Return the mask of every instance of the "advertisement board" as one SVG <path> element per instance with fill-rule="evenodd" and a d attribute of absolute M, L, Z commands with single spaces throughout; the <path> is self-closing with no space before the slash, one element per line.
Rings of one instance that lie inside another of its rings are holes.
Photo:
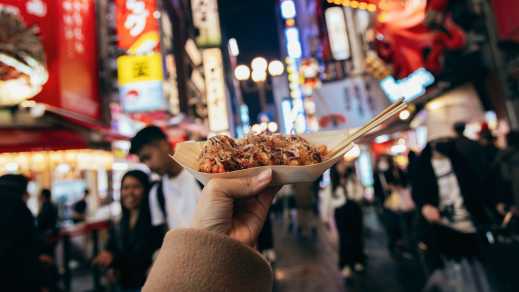
<path fill-rule="evenodd" d="M 316 108 L 316 114 L 323 130 L 356 128 L 361 126 L 378 113 L 383 110 L 388 103 L 387 99 L 382 91 L 376 83 L 370 80 L 366 81 L 361 77 L 356 77 L 334 82 L 323 83 L 322 87 L 316 90 L 316 96 L 315 100 Z M 327 123 L 322 123 L 323 120 L 332 120 Z"/>
<path fill-rule="evenodd" d="M 223 61 L 220 49 L 215 48 L 213 49 L 207 49 L 203 51 L 203 58 L 206 87 L 207 102 L 209 117 L 209 122 L 210 130 L 216 133 L 230 130 L 229 122 L 228 105 L 224 76 Z"/>
<path fill-rule="evenodd" d="M 131 113 L 164 110 L 168 110 L 168 105 L 164 97 L 162 84 L 163 78 L 162 59 L 160 54 L 156 53 L 140 56 L 122 56 L 117 59 L 118 76 L 119 90 L 123 111 Z"/>
<path fill-rule="evenodd" d="M 339 7 L 330 7 L 325 12 L 325 16 L 328 33 L 332 54 L 335 60 L 345 60 L 350 58 L 350 47 L 349 43 L 347 30 L 346 25 L 346 20 L 344 14 L 343 9 Z"/>
<path fill-rule="evenodd" d="M 221 34 L 217 0 L 192 0 L 191 2 L 193 19 L 193 23 L 195 27 L 199 29 L 199 34 L 196 39 L 196 43 L 201 47 L 209 47 L 220 46 L 222 37 Z"/>
<path fill-rule="evenodd" d="M 67 0 L 61 1 L 39 0 L 0 0 L 0 9 L 18 15 L 25 24 L 37 30 L 44 46 L 49 79 L 41 91 L 34 99 L 39 102 L 67 110 L 92 119 L 98 119 L 100 115 L 98 84 L 97 54 L 95 9 L 93 0 Z"/>
<path fill-rule="evenodd" d="M 159 24 L 157 17 L 158 14 L 156 0 L 116 0 L 116 15 L 118 43 L 119 47 L 126 50 L 132 54 L 144 53 L 149 52 L 154 50 L 158 50 L 160 41 Z"/>

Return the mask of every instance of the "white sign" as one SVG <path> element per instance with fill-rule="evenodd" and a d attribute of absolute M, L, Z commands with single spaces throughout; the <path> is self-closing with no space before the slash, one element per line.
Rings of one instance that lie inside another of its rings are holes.
<path fill-rule="evenodd" d="M 334 122 L 330 122 L 321 129 L 356 128 L 361 126 L 384 108 L 387 104 L 387 99 L 384 94 L 375 82 L 369 84 L 360 77 L 356 77 L 334 82 L 327 83 L 323 83 L 322 87 L 316 90 L 317 94 L 315 99 L 316 109 L 316 116 L 320 119 L 334 120 L 329 117 L 341 117 Z"/>
<path fill-rule="evenodd" d="M 228 108 L 224 76 L 223 61 L 220 49 L 215 48 L 213 49 L 207 49 L 203 51 L 203 57 L 204 69 L 206 84 L 207 103 L 209 116 L 209 126 L 211 131 L 216 133 L 230 130 L 229 123 Z"/>
<path fill-rule="evenodd" d="M 330 7 L 325 12 L 325 16 L 329 39 L 333 56 L 337 60 L 345 60 L 351 57 L 350 51 L 350 47 L 347 30 L 345 18 L 342 8 L 338 7 Z"/>
<path fill-rule="evenodd" d="M 221 34 L 219 17 L 217 0 L 191 0 L 192 7 L 193 21 L 194 25 L 199 31 L 199 35 L 196 39 L 197 44 L 202 47 L 219 46 L 221 43 Z"/>

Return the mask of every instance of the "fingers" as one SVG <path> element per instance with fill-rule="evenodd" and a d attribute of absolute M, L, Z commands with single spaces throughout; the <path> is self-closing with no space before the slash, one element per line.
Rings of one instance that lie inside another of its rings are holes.
<path fill-rule="evenodd" d="M 246 198 L 254 196 L 263 191 L 269 184 L 272 180 L 272 171 L 273 170 L 269 169 L 262 172 L 258 175 L 253 177 L 246 178 L 226 179 L 214 179 L 210 181 L 207 187 L 210 193 L 219 194 L 221 193 L 232 198 Z"/>
<path fill-rule="evenodd" d="M 280 189 L 282 187 L 271 187 L 269 188 L 268 188 L 258 196 L 257 195 L 257 199 L 259 203 L 264 210 L 265 214 L 266 214 L 271 206 L 275 196 Z"/>

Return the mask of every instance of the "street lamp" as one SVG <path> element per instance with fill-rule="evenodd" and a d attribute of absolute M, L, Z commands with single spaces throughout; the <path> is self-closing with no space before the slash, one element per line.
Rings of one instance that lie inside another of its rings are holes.
<path fill-rule="evenodd" d="M 234 73 L 236 79 L 240 81 L 244 81 L 249 79 L 251 74 L 249 67 L 245 65 L 240 65 L 236 67 Z"/>
<path fill-rule="evenodd" d="M 274 60 L 273 62 L 272 60 L 268 66 L 268 71 L 271 76 L 279 76 L 283 74 L 284 70 L 284 66 L 282 62 L 278 60 Z"/>
<path fill-rule="evenodd" d="M 252 80 L 257 83 L 264 82 L 266 81 L 267 77 L 267 73 L 266 71 L 254 70 L 252 72 Z"/>
<path fill-rule="evenodd" d="M 266 71 L 268 66 L 268 63 L 266 59 L 262 57 L 257 57 L 252 60 L 251 65 L 253 71 Z"/>

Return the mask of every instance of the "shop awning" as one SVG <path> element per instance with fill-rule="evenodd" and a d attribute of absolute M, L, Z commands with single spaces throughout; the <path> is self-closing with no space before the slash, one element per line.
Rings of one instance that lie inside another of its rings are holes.
<path fill-rule="evenodd" d="M 77 149 L 88 148 L 88 143 L 84 137 L 80 133 L 68 130 L 35 128 L 33 129 L 0 129 L 0 153 L 13 152 L 43 151 L 56 150 Z"/>
<path fill-rule="evenodd" d="M 91 120 L 83 116 L 50 106 L 46 106 L 45 114 L 41 117 L 32 122 L 30 126 L 18 125 L 15 127 L 0 127 L 0 153 L 13 152 L 43 151 L 94 148 L 106 149 L 110 148 L 110 143 L 117 140 L 128 140 L 129 138 L 123 135 L 118 134 L 108 127 L 94 120 Z"/>

